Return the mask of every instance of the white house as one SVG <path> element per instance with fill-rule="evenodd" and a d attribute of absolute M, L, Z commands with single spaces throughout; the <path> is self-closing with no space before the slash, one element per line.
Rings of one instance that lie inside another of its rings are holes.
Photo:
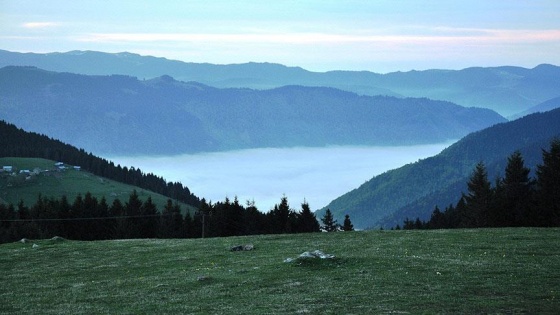
<path fill-rule="evenodd" d="M 13 171 L 13 167 L 11 166 L 3 166 L 2 170 L 6 172 L 11 172 Z"/>

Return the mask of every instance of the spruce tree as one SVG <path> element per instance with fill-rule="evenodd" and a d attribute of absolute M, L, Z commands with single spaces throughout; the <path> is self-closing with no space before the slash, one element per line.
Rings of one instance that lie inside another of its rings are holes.
<path fill-rule="evenodd" d="M 153 201 L 150 195 L 142 205 L 140 214 L 142 217 L 138 219 L 139 225 L 139 237 L 144 238 L 155 238 L 157 235 L 157 231 L 159 224 L 159 218 L 157 208 Z"/>
<path fill-rule="evenodd" d="M 351 224 L 350 216 L 347 214 L 346 213 L 342 228 L 343 231 L 354 231 L 354 227 L 352 223 Z"/>
<path fill-rule="evenodd" d="M 520 152 L 516 150 L 508 159 L 508 163 L 505 170 L 505 176 L 497 190 L 497 194 L 501 197 L 500 202 L 496 207 L 496 216 L 502 220 L 500 226 L 526 226 L 530 215 L 530 210 L 533 199 L 533 190 L 534 182 L 529 178 L 530 169 L 525 167 L 523 159 Z"/>
<path fill-rule="evenodd" d="M 442 213 L 438 206 L 436 206 L 427 225 L 427 228 L 432 229 L 439 229 L 446 228 L 445 215 Z"/>
<path fill-rule="evenodd" d="M 141 229 L 139 221 L 139 217 L 141 213 L 142 201 L 140 200 L 136 190 L 132 190 L 134 191 L 129 195 L 129 199 L 124 208 L 125 212 L 126 220 L 123 227 L 124 238 L 141 238 L 142 236 Z"/>
<path fill-rule="evenodd" d="M 321 220 L 323 224 L 322 228 L 326 231 L 329 232 L 335 232 L 339 229 L 338 228 L 337 220 L 335 220 L 329 208 L 326 212 L 325 214 Z"/>
<path fill-rule="evenodd" d="M 560 138 L 555 138 L 551 142 L 549 151 L 542 149 L 542 156 L 543 160 L 542 164 L 537 166 L 537 178 L 536 182 L 537 186 L 537 217 L 538 215 L 537 224 L 541 226 L 560 226 Z"/>
<path fill-rule="evenodd" d="M 476 166 L 472 174 L 468 183 L 468 193 L 465 197 L 467 208 L 467 216 L 466 227 L 487 227 L 492 222 L 489 222 L 489 215 L 493 194 L 493 190 L 488 179 L 486 168 L 483 162 L 479 162 Z"/>
<path fill-rule="evenodd" d="M 297 232 L 305 233 L 312 232 L 320 232 L 320 226 L 316 218 L 315 214 L 311 211 L 308 203 L 304 201 L 302 204 L 302 209 L 298 216 Z"/>

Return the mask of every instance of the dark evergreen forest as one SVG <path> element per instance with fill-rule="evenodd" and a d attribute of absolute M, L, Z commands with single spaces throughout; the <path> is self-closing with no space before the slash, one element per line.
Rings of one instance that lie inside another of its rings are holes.
<path fill-rule="evenodd" d="M 467 184 L 468 193 L 463 193 L 456 205 L 451 204 L 442 211 L 437 205 L 432 213 L 431 217 L 428 221 L 405 219 L 403 229 L 477 228 L 492 227 L 555 227 L 560 226 L 560 137 L 551 141 L 549 150 L 542 149 L 542 163 L 536 166 L 535 178 L 530 177 L 531 169 L 525 166 L 524 158 L 520 152 L 516 151 L 509 156 L 503 177 L 497 178 L 493 184 L 489 179 L 486 165 L 482 162 L 478 163 L 472 173 Z"/>
<path fill-rule="evenodd" d="M 245 235 L 320 232 L 320 227 L 308 204 L 303 202 L 300 212 L 290 208 L 287 197 L 282 197 L 280 203 L 267 213 L 260 212 L 251 202 L 241 206 L 237 199 L 214 203 L 207 203 L 203 198 L 200 202 L 200 209 L 196 213 L 183 215 L 179 204 L 169 199 L 160 212 L 150 198 L 143 202 L 139 198 L 135 190 L 124 204 L 117 198 L 110 206 L 103 197 L 100 201 L 88 192 L 83 196 L 79 195 L 72 203 L 64 196 L 60 199 L 38 196 L 36 203 L 29 208 L 21 202 L 17 206 L 0 204 L 0 243 L 16 241 L 23 238 L 36 239 L 51 238 L 57 236 L 75 240 L 91 240 L 149 238 L 189 238 L 234 236 Z"/>

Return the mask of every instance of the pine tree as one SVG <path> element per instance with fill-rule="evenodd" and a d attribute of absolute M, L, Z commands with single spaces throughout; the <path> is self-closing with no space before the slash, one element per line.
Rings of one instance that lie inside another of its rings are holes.
<path fill-rule="evenodd" d="M 302 206 L 301 212 L 297 215 L 298 221 L 297 227 L 297 232 L 305 233 L 314 232 L 320 232 L 320 226 L 316 218 L 315 214 L 311 211 L 308 203 L 304 201 L 301 206 Z"/>
<path fill-rule="evenodd" d="M 489 215 L 493 194 L 493 190 L 488 179 L 486 168 L 483 162 L 479 162 L 476 166 L 472 174 L 468 183 L 468 193 L 465 197 L 467 208 L 467 216 L 466 227 L 487 227 L 489 224 Z"/>
<path fill-rule="evenodd" d="M 526 226 L 530 215 L 530 210 L 533 199 L 533 190 L 534 182 L 529 178 L 530 169 L 525 167 L 523 159 L 520 152 L 516 150 L 508 159 L 508 163 L 505 170 L 505 176 L 500 185 L 496 189 L 501 202 L 496 207 L 497 218 L 501 218 L 503 224 L 499 224 L 499 226 Z"/>
<path fill-rule="evenodd" d="M 543 160 L 542 164 L 537 166 L 537 178 L 536 182 L 537 186 L 537 195 L 538 203 L 537 207 L 538 225 L 545 226 L 560 226 L 560 138 L 555 138 L 551 142 L 549 151 L 542 149 L 542 156 Z"/>
<path fill-rule="evenodd" d="M 331 209 L 327 209 L 325 214 L 321 220 L 323 224 L 322 228 L 326 231 L 329 232 L 335 232 L 339 229 L 338 228 L 337 220 L 335 220 L 330 210 Z"/>
<path fill-rule="evenodd" d="M 281 200 L 280 204 L 274 206 L 274 209 L 272 210 L 270 218 L 272 223 L 272 233 L 293 233 L 295 228 L 296 220 L 296 215 L 294 211 L 290 209 L 287 197 L 283 196 Z"/>
<path fill-rule="evenodd" d="M 427 225 L 428 228 L 433 229 L 442 229 L 447 227 L 447 223 L 446 222 L 444 212 L 443 214 L 437 205 L 432 213 L 430 220 Z"/>
<path fill-rule="evenodd" d="M 125 208 L 120 200 L 118 198 L 113 200 L 112 204 L 109 210 L 109 215 L 114 218 L 110 220 L 112 229 L 110 233 L 112 239 L 118 239 L 125 238 L 127 233 L 126 228 L 127 224 L 126 220 L 123 216 L 125 215 Z"/>
<path fill-rule="evenodd" d="M 126 203 L 124 208 L 125 212 L 126 220 L 124 226 L 123 225 L 124 238 L 141 238 L 142 234 L 139 221 L 139 217 L 141 213 L 142 209 L 142 201 L 140 200 L 136 190 L 132 190 L 134 191 L 129 195 L 129 199 Z"/>
<path fill-rule="evenodd" d="M 140 232 L 139 237 L 144 238 L 155 238 L 157 235 L 157 231 L 159 224 L 159 218 L 157 208 L 153 201 L 150 195 L 142 205 L 140 215 L 143 217 L 138 220 L 139 224 L 139 228 Z"/>
<path fill-rule="evenodd" d="M 170 199 L 168 199 L 162 211 L 162 212 L 159 224 L 158 233 L 158 238 L 176 238 L 174 231 L 175 229 L 174 222 L 175 224 L 174 217 L 174 212 L 173 201 Z M 182 221 L 181 224 L 182 226 Z"/>
<path fill-rule="evenodd" d="M 352 223 L 351 224 L 350 216 L 347 214 L 346 213 L 342 228 L 343 231 L 354 231 L 354 227 Z"/>

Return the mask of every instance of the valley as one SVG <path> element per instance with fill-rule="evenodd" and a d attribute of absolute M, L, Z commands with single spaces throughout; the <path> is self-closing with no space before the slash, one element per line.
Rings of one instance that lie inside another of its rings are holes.
<path fill-rule="evenodd" d="M 236 196 L 243 205 L 247 201 L 254 201 L 259 210 L 266 212 L 273 208 L 283 195 L 287 196 L 292 206 L 297 209 L 305 199 L 314 210 L 325 206 L 335 197 L 355 188 L 371 178 L 384 172 L 435 155 L 452 143 L 440 143 L 428 145 L 375 147 L 365 146 L 337 146 L 321 148 L 268 148 L 171 156 L 138 157 L 106 156 L 111 160 L 124 166 L 132 166 L 158 174 L 171 181 L 179 181 L 187 185 L 196 195 L 203 196 L 208 200 L 222 201 L 227 197 L 232 199 Z"/>

